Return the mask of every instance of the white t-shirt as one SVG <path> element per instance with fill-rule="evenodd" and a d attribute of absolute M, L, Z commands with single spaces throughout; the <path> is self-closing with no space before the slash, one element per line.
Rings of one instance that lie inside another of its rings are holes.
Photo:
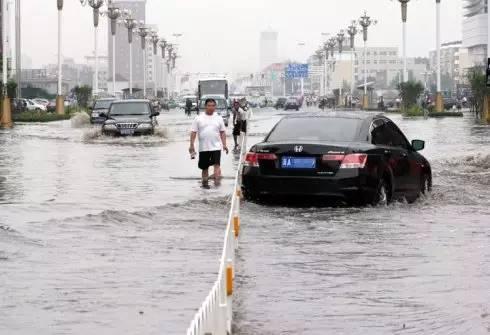
<path fill-rule="evenodd" d="M 192 124 L 191 129 L 192 132 L 196 132 L 198 134 L 199 144 L 199 152 L 208 151 L 222 151 L 222 143 L 220 135 L 220 132 L 224 132 L 226 129 L 224 123 L 223 118 L 215 113 L 212 115 L 207 115 L 205 112 L 196 117 Z"/>

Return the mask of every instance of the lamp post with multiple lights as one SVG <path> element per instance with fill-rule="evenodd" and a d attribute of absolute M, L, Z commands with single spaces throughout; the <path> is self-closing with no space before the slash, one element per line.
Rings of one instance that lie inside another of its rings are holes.
<path fill-rule="evenodd" d="M 138 33 L 140 37 L 141 41 L 141 46 L 143 53 L 143 97 L 146 98 L 147 94 L 147 82 L 146 84 L 147 78 L 147 60 L 146 43 L 146 39 L 149 33 L 149 30 L 147 26 L 142 22 L 140 22 L 140 24 L 138 28 Z"/>
<path fill-rule="evenodd" d="M 160 41 L 160 39 L 156 31 L 152 31 L 151 34 L 150 38 L 153 45 L 153 71 L 154 93 L 154 97 L 158 96 L 157 91 L 158 93 L 157 82 L 157 61 L 158 45 Z"/>
<path fill-rule="evenodd" d="M 367 85 L 367 47 L 368 33 L 368 29 L 372 24 L 376 24 L 376 21 L 371 19 L 371 17 L 367 15 L 366 11 L 363 16 L 359 19 L 359 23 L 363 30 L 364 51 L 363 53 L 364 81 L 364 93 L 363 97 L 362 106 L 365 110 L 369 107 L 369 103 Z"/>
<path fill-rule="evenodd" d="M 104 4 L 105 0 L 80 0 L 80 4 L 84 5 L 88 4 L 93 10 L 94 37 L 94 61 L 95 65 L 94 84 L 93 95 L 96 96 L 98 95 L 99 87 L 99 71 L 98 66 L 99 68 L 98 55 L 98 27 L 99 23 L 100 9 Z"/>
<path fill-rule="evenodd" d="M 122 14 L 121 10 L 113 4 L 111 3 L 108 8 L 107 15 L 110 20 L 111 24 L 112 46 L 112 74 L 113 88 L 113 92 L 114 98 L 116 95 L 116 39 L 117 25 L 117 21 Z"/>
<path fill-rule="evenodd" d="M 350 38 L 351 58 L 351 97 L 353 97 L 355 92 L 355 36 L 357 35 L 358 31 L 357 21 L 353 20 L 355 21 L 352 21 L 350 26 L 348 27 L 347 32 Z"/>

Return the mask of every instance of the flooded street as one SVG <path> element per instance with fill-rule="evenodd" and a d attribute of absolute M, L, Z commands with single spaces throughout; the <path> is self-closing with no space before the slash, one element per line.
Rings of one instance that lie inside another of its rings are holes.
<path fill-rule="evenodd" d="M 230 155 L 223 160 L 225 180 L 221 187 L 203 191 L 199 186 L 197 161 L 191 161 L 187 152 L 190 121 L 179 111 L 161 115 L 159 136 L 134 138 L 105 138 L 98 135 L 98 131 L 87 125 L 73 128 L 70 121 L 39 125 L 19 125 L 12 130 L 0 132 L 0 327 L 1 334 L 182 334 L 216 275 L 227 211 L 227 201 L 232 185 L 234 158 Z"/>
<path fill-rule="evenodd" d="M 216 278 L 236 158 L 229 154 L 222 163 L 225 177 L 222 186 L 204 190 L 200 188 L 196 163 L 187 154 L 189 121 L 180 110 L 160 115 L 160 131 L 153 137 L 111 139 L 100 136 L 95 128 L 66 121 L 40 125 L 22 125 L 0 132 L 0 334 L 24 335 L 37 334 L 182 334 Z M 410 139 L 419 138 L 427 141 L 424 153 L 433 166 L 434 192 L 412 205 L 397 203 L 384 208 L 294 208 L 246 203 L 242 211 L 242 230 L 238 252 L 236 300 L 234 307 L 235 334 L 489 334 L 490 325 L 490 127 L 475 124 L 472 114 L 462 119 L 407 120 L 398 115 L 390 115 Z M 256 111 L 250 129 L 249 146 L 260 141 L 283 113 L 268 109 Z"/>
<path fill-rule="evenodd" d="M 387 115 L 393 118 L 410 139 L 419 138 L 427 140 L 423 153 L 433 165 L 434 193 L 412 205 L 397 203 L 384 208 L 292 208 L 246 204 L 244 211 L 239 254 L 238 282 L 238 303 L 235 307 L 236 334 L 489 334 L 490 328 L 490 128 L 475 124 L 471 116 L 461 119 L 408 120 L 396 115 Z"/>

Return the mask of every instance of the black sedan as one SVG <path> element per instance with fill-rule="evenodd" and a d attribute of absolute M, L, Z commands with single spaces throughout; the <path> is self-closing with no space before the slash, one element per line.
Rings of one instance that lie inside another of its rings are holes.
<path fill-rule="evenodd" d="M 111 105 L 116 99 L 114 98 L 106 98 L 102 99 L 96 99 L 93 105 L 90 109 L 91 112 L 90 121 L 93 124 L 100 124 L 105 123 L 103 122 L 107 120 L 99 115 L 103 114 L 107 114 L 108 111 Z"/>
<path fill-rule="evenodd" d="M 243 193 L 247 199 L 259 199 L 265 196 L 318 196 L 337 199 L 352 204 L 386 204 L 396 199 L 404 198 L 410 202 L 415 201 L 420 194 L 431 190 L 432 176 L 430 164 L 418 151 L 423 150 L 426 142 L 414 139 L 410 144 L 396 125 L 389 119 L 382 115 L 343 112 L 323 114 L 306 114 L 286 117 L 279 121 L 263 141 L 253 146 L 246 157 L 243 169 Z"/>

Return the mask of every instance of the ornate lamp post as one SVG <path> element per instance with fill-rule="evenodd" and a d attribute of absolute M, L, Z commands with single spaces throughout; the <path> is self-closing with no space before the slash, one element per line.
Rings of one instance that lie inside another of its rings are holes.
<path fill-rule="evenodd" d="M 152 31 L 151 35 L 151 39 L 153 46 L 153 70 L 154 92 L 154 96 L 157 97 L 157 61 L 158 45 L 160 41 L 160 39 L 156 31 Z"/>
<path fill-rule="evenodd" d="M 146 39 L 149 33 L 149 29 L 145 26 L 143 22 L 140 22 L 140 26 L 138 28 L 138 33 L 141 39 L 141 46 L 143 53 L 143 94 L 145 99 L 147 95 L 146 87 L 147 73 L 147 60 L 146 43 Z"/>
<path fill-rule="evenodd" d="M 132 98 L 133 92 L 133 62 L 132 58 L 133 49 L 132 45 L 133 39 L 133 32 L 137 25 L 135 19 L 134 19 L 129 15 L 123 20 L 124 24 L 128 31 L 129 54 L 129 93 Z"/>
<path fill-rule="evenodd" d="M 351 78 L 351 94 L 352 98 L 354 96 L 355 88 L 355 36 L 357 35 L 358 31 L 357 21 L 353 20 L 355 21 L 352 21 L 350 26 L 348 27 L 347 32 L 350 38 L 351 58 L 351 71 L 352 73 Z"/>
<path fill-rule="evenodd" d="M 331 60 L 329 65 L 327 68 L 327 79 L 326 88 L 327 88 L 326 95 L 330 90 L 331 80 L 333 76 L 335 64 L 334 54 L 337 41 L 336 37 L 333 37 L 329 39 L 327 43 L 328 49 L 330 52 Z M 327 63 L 328 61 L 328 55 L 327 57 Z"/>
<path fill-rule="evenodd" d="M 372 24 L 376 24 L 376 21 L 371 19 L 371 17 L 367 15 L 366 11 L 363 16 L 359 19 L 359 23 L 363 29 L 364 52 L 363 58 L 364 76 L 364 87 L 363 104 L 362 102 L 363 109 L 367 109 L 369 107 L 369 103 L 367 91 L 367 64 L 366 60 L 367 56 L 367 45 L 368 33 L 368 29 Z"/>
<path fill-rule="evenodd" d="M 6 16 L 7 10 L 7 1 L 3 0 L 2 3 L 2 9 L 1 7 L 3 17 L 2 22 L 2 40 L 4 51 L 2 54 L 2 84 L 3 82 L 2 91 L 3 96 L 2 107 L 2 112 L 0 124 L 1 128 L 10 128 L 12 125 L 10 100 L 8 96 L 7 87 L 8 78 L 7 55 L 5 51 L 8 40 L 8 36 L 7 34 L 8 28 Z"/>
<path fill-rule="evenodd" d="M 166 74 L 165 67 L 165 57 L 167 45 L 167 41 L 165 39 L 161 39 L 159 45 L 161 49 L 162 61 L 162 76 L 161 83 L 162 91 L 165 91 L 165 72 Z"/>
<path fill-rule="evenodd" d="M 57 86 L 56 109 L 56 113 L 62 115 L 64 114 L 64 98 L 62 90 L 62 32 L 62 20 L 63 0 L 57 0 L 58 16 L 58 81 Z"/>
<path fill-rule="evenodd" d="M 93 95 L 96 96 L 98 95 L 99 85 L 98 86 L 99 81 L 98 74 L 99 74 L 98 67 L 98 27 L 99 23 L 100 9 L 104 4 L 104 0 L 80 0 L 81 4 L 84 5 L 88 4 L 93 10 L 94 35 L 94 51 L 95 61 L 94 59 L 95 65 L 95 77 Z"/>
<path fill-rule="evenodd" d="M 112 46 L 112 70 L 113 88 L 113 92 L 114 98 L 116 95 L 116 39 L 117 25 L 117 21 L 123 12 L 111 2 L 108 8 L 107 15 L 110 20 L 111 24 Z"/>
<path fill-rule="evenodd" d="M 440 15 L 440 6 L 441 0 L 436 0 L 436 50 L 437 50 L 436 54 L 437 59 L 436 61 L 437 83 L 436 102 L 435 106 L 436 112 L 442 112 L 444 108 L 443 101 L 441 85 L 441 47 L 440 28 L 440 24 L 441 20 Z"/>
<path fill-rule="evenodd" d="M 339 61 L 340 61 L 341 56 L 343 49 L 343 45 L 345 37 L 345 33 L 344 30 L 341 30 L 337 35 L 337 41 L 339 56 Z M 343 101 L 343 78 L 340 78 L 339 89 L 339 105 L 342 105 Z"/>
<path fill-rule="evenodd" d="M 406 50 L 406 24 L 407 20 L 408 4 L 411 0 L 397 0 L 399 1 L 401 5 L 402 15 L 402 27 L 403 33 L 402 31 L 403 37 L 402 35 L 403 40 L 402 49 L 403 49 L 402 54 L 403 52 L 403 82 L 406 82 L 408 79 L 407 65 Z"/>

